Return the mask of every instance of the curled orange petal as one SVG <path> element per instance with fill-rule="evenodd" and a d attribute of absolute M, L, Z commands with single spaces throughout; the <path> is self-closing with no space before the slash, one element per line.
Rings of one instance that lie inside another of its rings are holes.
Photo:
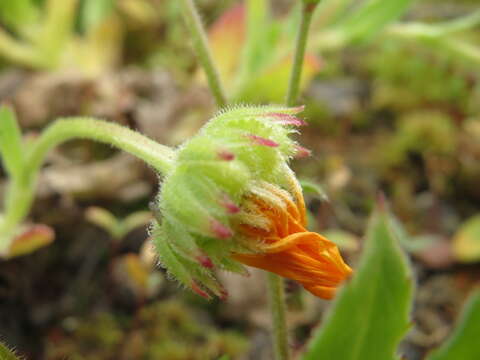
<path fill-rule="evenodd" d="M 330 299 L 334 296 L 336 288 L 347 278 L 351 275 L 352 270 L 343 260 L 337 247 L 334 243 L 317 233 L 307 231 L 304 227 L 304 218 L 303 197 L 296 200 L 297 204 L 285 196 L 285 192 L 278 190 L 274 190 L 270 188 L 269 191 L 282 200 L 284 206 L 275 206 L 258 196 L 253 195 L 247 200 L 254 203 L 258 216 L 266 217 L 270 222 L 270 229 L 261 229 L 251 225 L 244 224 L 240 225 L 240 231 L 249 238 L 256 240 L 258 251 L 251 253 L 238 253 L 231 255 L 234 259 L 247 265 L 259 268 L 299 282 L 307 290 L 316 296 L 326 299 Z"/>

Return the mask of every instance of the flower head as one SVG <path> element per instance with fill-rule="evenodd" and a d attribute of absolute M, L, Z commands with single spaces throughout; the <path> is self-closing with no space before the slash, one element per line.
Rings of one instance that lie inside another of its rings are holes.
<path fill-rule="evenodd" d="M 308 290 L 317 296 L 328 298 L 332 296 L 337 285 L 352 271 L 343 261 L 335 245 L 321 236 L 305 229 L 305 207 L 300 187 L 287 162 L 294 156 L 305 156 L 306 150 L 295 143 L 289 136 L 297 127 L 305 124 L 294 115 L 304 108 L 269 107 L 237 107 L 221 113 L 206 124 L 197 135 L 177 150 L 175 164 L 164 180 L 158 199 L 158 207 L 161 217 L 153 227 L 151 232 L 162 264 L 174 278 L 200 295 L 207 297 L 211 294 L 225 298 L 226 292 L 216 279 L 214 270 L 219 269 L 248 274 L 243 264 L 261 268 L 298 281 Z"/>

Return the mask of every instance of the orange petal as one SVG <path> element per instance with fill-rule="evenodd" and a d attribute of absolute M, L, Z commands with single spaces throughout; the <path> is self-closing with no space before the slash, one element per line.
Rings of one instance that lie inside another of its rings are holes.
<path fill-rule="evenodd" d="M 350 275 L 352 271 L 349 266 L 345 264 L 335 244 L 324 238 L 320 234 L 309 232 L 302 232 L 293 234 L 278 241 L 261 248 L 266 252 L 258 254 L 234 254 L 233 258 L 247 265 L 263 269 L 272 272 L 289 279 L 295 280 L 302 284 L 304 288 L 316 296 L 328 299 L 333 296 L 335 288 Z"/>

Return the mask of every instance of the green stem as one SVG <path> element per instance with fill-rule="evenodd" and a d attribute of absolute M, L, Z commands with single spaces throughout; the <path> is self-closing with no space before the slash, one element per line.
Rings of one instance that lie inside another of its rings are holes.
<path fill-rule="evenodd" d="M 271 311 L 272 321 L 273 340 L 275 356 L 275 360 L 288 360 L 289 356 L 288 337 L 286 321 L 286 310 L 284 286 L 283 278 L 273 273 L 267 273 L 268 278 L 267 279 L 268 285 L 269 299 Z"/>
<path fill-rule="evenodd" d="M 288 91 L 286 101 L 287 106 L 293 106 L 297 100 L 300 86 L 301 75 L 302 71 L 309 29 L 314 11 L 316 7 L 316 3 L 312 4 L 308 4 L 304 3 L 302 6 L 300 27 L 297 35 L 295 48 L 294 61 L 291 72 L 290 77 Z"/>
<path fill-rule="evenodd" d="M 275 357 L 278 360 L 289 360 L 288 334 L 286 319 L 286 310 L 284 284 L 283 278 L 275 274 L 268 273 L 268 285 L 269 299 L 271 311 Z M 292 67 L 286 102 L 287 106 L 291 106 L 295 105 L 299 90 L 302 69 L 309 29 L 314 10 L 316 7 L 317 3 L 311 4 L 303 3 L 302 10 L 300 28 L 297 36 L 294 60 Z"/>
<path fill-rule="evenodd" d="M 174 154 L 173 150 L 127 128 L 108 122 L 87 118 L 60 119 L 46 130 L 42 134 L 27 150 L 23 168 L 11 180 L 5 201 L 5 215 L 0 221 L 0 255 L 8 250 L 12 240 L 12 236 L 18 225 L 23 221 L 32 205 L 37 177 L 41 166 L 49 150 L 61 143 L 73 139 L 79 138 L 90 139 L 117 147 L 141 159 L 161 173 L 167 172 L 171 168 Z"/>
<path fill-rule="evenodd" d="M 209 85 L 218 107 L 225 107 L 227 100 L 220 79 L 219 73 L 215 64 L 209 48 L 207 37 L 205 33 L 203 25 L 193 0 L 182 0 L 184 11 L 183 11 L 186 23 L 192 37 L 192 41 L 199 60 L 206 74 Z"/>
<path fill-rule="evenodd" d="M 275 274 L 268 273 L 268 289 L 272 320 L 273 340 L 275 356 L 276 360 L 289 360 L 289 356 L 288 335 L 286 319 L 286 309 L 284 285 L 283 278 Z M 286 100 L 286 106 L 294 106 L 297 99 L 300 86 L 300 81 L 309 29 L 315 7 L 318 3 L 303 3 L 302 8 L 301 21 L 299 31 L 297 35 L 294 62 L 292 68 Z"/>
<path fill-rule="evenodd" d="M 35 143 L 32 148 L 27 159 L 30 169 L 36 172 L 40 166 L 47 152 L 53 147 L 70 139 L 81 138 L 89 139 L 104 143 L 110 144 L 136 156 L 150 165 L 156 170 L 163 173 L 167 171 L 171 168 L 174 151 L 168 147 L 160 144 L 139 133 L 122 126 L 116 124 L 90 118 L 71 118 L 69 119 L 59 119 L 45 131 Z"/>

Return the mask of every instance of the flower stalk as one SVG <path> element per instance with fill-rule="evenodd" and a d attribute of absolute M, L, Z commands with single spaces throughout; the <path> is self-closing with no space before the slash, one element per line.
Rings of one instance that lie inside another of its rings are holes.
<path fill-rule="evenodd" d="M 294 57 L 294 62 L 292 66 L 289 82 L 288 91 L 286 98 L 286 105 L 291 106 L 295 105 L 299 93 L 300 83 L 304 60 L 309 30 L 314 11 L 316 8 L 318 2 L 303 1 L 302 5 L 300 26 L 297 34 Z"/>
<path fill-rule="evenodd" d="M 277 360 L 289 360 L 288 339 L 288 333 L 286 319 L 286 310 L 284 281 L 280 276 L 272 273 L 268 273 L 268 287 L 272 319 L 273 337 L 275 355 Z M 286 106 L 293 106 L 296 102 L 299 92 L 301 76 L 305 54 L 309 28 L 317 3 L 310 3 L 306 1 L 302 3 L 301 20 L 299 29 L 296 40 L 294 60 L 291 71 L 286 101 Z"/>
<path fill-rule="evenodd" d="M 169 147 L 159 144 L 148 138 L 136 132 L 124 127 L 103 121 L 89 118 L 60 119 L 51 126 L 32 144 L 27 148 L 25 156 L 15 171 L 10 174 L 10 182 L 6 195 L 4 207 L 5 212 L 0 220 L 0 255 L 6 255 L 10 247 L 15 232 L 18 226 L 26 217 L 34 199 L 35 186 L 40 168 L 49 150 L 59 144 L 72 139 L 88 139 L 112 145 L 137 157 L 144 161 L 160 173 L 164 173 L 170 169 L 174 153 Z"/>
<path fill-rule="evenodd" d="M 267 281 L 269 297 L 269 301 L 272 319 L 273 344 L 275 356 L 275 359 L 280 360 L 289 360 L 289 354 L 288 337 L 286 319 L 286 306 L 285 299 L 284 282 L 282 278 L 275 274 L 267 272 Z"/>
<path fill-rule="evenodd" d="M 205 72 L 209 86 L 219 108 L 224 107 L 227 103 L 226 95 L 220 80 L 219 72 L 216 66 L 208 44 L 208 42 L 202 22 L 194 2 L 193 0 L 182 0 L 183 12 L 186 24 L 192 37 L 192 43 L 201 64 Z"/>

